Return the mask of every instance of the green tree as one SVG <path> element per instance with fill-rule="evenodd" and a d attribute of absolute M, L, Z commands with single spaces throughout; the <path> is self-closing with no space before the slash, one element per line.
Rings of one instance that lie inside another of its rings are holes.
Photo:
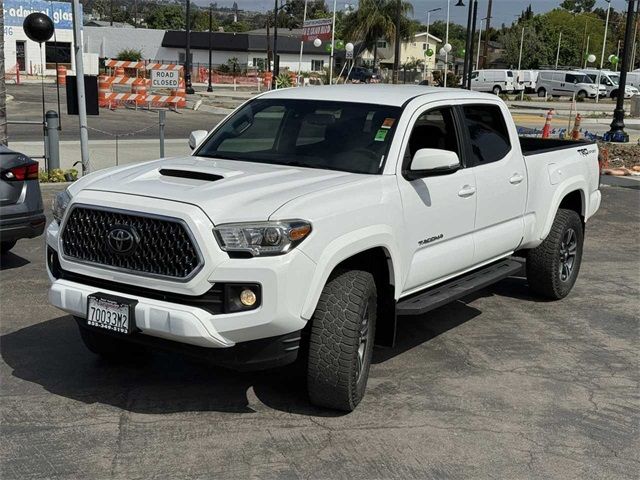
<path fill-rule="evenodd" d="M 185 28 L 185 14 L 181 5 L 177 4 L 163 4 L 159 5 L 156 5 L 155 8 L 150 9 L 145 17 L 145 20 L 149 28 L 155 29 L 176 30 L 181 30 Z"/>
<path fill-rule="evenodd" d="M 400 1 L 401 16 L 400 29 L 401 38 L 408 39 L 414 32 L 414 24 L 409 20 L 408 15 L 413 13 L 413 7 L 411 3 L 405 0 L 360 0 L 359 8 L 354 12 L 344 16 L 341 36 L 351 41 L 360 41 L 366 49 L 373 52 L 374 62 L 374 68 L 377 63 L 377 44 L 378 40 L 394 41 L 396 33 L 397 1 Z"/>
<path fill-rule="evenodd" d="M 564 0 L 560 6 L 564 9 L 574 13 L 578 13 L 591 12 L 595 6 L 596 0 Z"/>
<path fill-rule="evenodd" d="M 143 55 L 142 50 L 138 49 L 131 48 L 129 49 L 124 49 L 118 52 L 116 59 L 118 60 L 135 61 L 139 61 L 143 59 Z"/>

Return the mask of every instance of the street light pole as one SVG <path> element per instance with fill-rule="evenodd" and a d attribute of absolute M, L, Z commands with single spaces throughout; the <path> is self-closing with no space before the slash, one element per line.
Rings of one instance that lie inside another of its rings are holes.
<path fill-rule="evenodd" d="M 631 58 L 632 48 L 631 42 L 632 38 L 632 31 L 635 19 L 635 6 L 636 0 L 627 0 L 628 4 L 626 24 L 623 51 L 623 59 L 621 68 L 619 85 L 616 106 L 610 131 L 607 134 L 609 141 L 616 142 L 629 142 L 629 136 L 624 130 L 625 125 L 624 120 L 624 94 L 626 86 L 627 74 Z"/>
<path fill-rule="evenodd" d="M 469 36 L 469 51 L 467 52 L 468 56 L 468 67 L 467 78 L 466 82 L 468 90 L 471 90 L 471 80 L 472 66 L 474 50 L 474 43 L 473 38 L 475 35 L 477 15 L 478 4 L 477 0 L 473 0 L 473 13 L 471 29 Z"/>
<path fill-rule="evenodd" d="M 427 19 L 426 40 L 426 47 L 425 54 L 430 48 L 429 34 L 430 28 L 430 16 L 432 12 L 440 11 L 442 9 L 440 8 L 436 8 L 426 11 L 427 15 Z M 427 60 L 425 57 L 424 62 L 424 67 L 423 80 L 426 80 L 427 75 L 428 71 L 427 66 Z M 434 49 L 434 53 L 435 55 L 435 51 Z"/>
<path fill-rule="evenodd" d="M 401 47 L 400 43 L 401 39 L 400 31 L 401 13 L 401 0 L 397 0 L 396 13 L 395 38 L 394 53 L 394 64 L 393 75 L 392 79 L 394 84 L 397 84 L 399 80 L 400 58 L 401 52 Z"/>
<path fill-rule="evenodd" d="M 445 45 L 448 45 L 449 41 L 449 35 L 450 13 L 450 4 L 451 0 L 447 0 L 447 19 L 446 24 L 445 41 Z M 443 87 L 447 87 L 448 64 L 448 53 L 445 49 L 445 61 L 444 78 L 444 82 Z"/>
<path fill-rule="evenodd" d="M 602 49 L 601 54 L 600 68 L 598 74 L 598 78 L 597 83 L 599 89 L 601 78 L 601 73 L 603 68 L 606 45 L 607 39 L 609 19 L 610 18 L 611 0 L 607 0 L 608 5 L 607 10 L 605 25 L 605 29 L 604 33 Z M 600 102 L 599 101 L 599 93 L 596 97 L 596 103 Z"/>
<path fill-rule="evenodd" d="M 207 92 L 213 92 L 212 85 L 212 11 L 213 8 L 211 4 L 209 7 L 209 22 L 208 45 L 208 83 Z"/>
<path fill-rule="evenodd" d="M 330 73 L 329 84 L 331 85 L 333 82 L 333 76 L 334 64 L 335 56 L 334 58 L 335 48 L 335 30 L 336 18 L 337 0 L 334 0 L 333 5 L 332 29 L 331 39 L 330 62 Z"/>
<path fill-rule="evenodd" d="M 561 43 L 562 39 L 562 30 L 559 34 L 559 37 L 557 51 L 555 66 L 555 70 L 559 69 L 558 68 L 560 52 Z"/>
<path fill-rule="evenodd" d="M 185 70 L 184 76 L 185 82 L 185 92 L 188 94 L 194 94 L 195 92 L 192 85 L 191 72 L 190 33 L 190 23 L 191 19 L 190 10 L 190 0 L 186 0 L 186 49 Z"/>
<path fill-rule="evenodd" d="M 480 69 L 480 61 L 482 42 L 482 35 L 483 23 L 485 19 L 481 19 L 480 22 L 479 34 L 478 41 L 478 49 L 476 63 L 476 69 Z"/>
<path fill-rule="evenodd" d="M 463 86 L 467 85 L 467 79 L 469 71 L 469 55 L 472 35 L 471 30 L 471 26 L 473 13 L 473 9 L 474 1 L 470 0 L 469 4 L 466 35 L 464 60 L 463 67 L 463 79 L 462 84 Z M 464 6 L 463 0 L 460 0 L 456 6 Z"/>
<path fill-rule="evenodd" d="M 278 0 L 274 0 L 274 22 L 273 59 L 274 64 L 273 64 L 272 87 L 274 90 L 276 87 L 276 78 L 279 73 L 279 66 L 277 48 L 277 37 L 278 15 Z"/>

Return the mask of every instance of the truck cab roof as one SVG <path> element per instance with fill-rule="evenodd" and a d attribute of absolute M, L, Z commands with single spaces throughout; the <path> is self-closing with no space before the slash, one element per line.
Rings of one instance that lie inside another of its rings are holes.
<path fill-rule="evenodd" d="M 364 103 L 372 103 L 400 107 L 416 97 L 426 95 L 438 96 L 438 100 L 469 98 L 480 100 L 495 99 L 495 96 L 467 90 L 417 85 L 397 85 L 379 84 L 367 85 L 356 84 L 352 85 L 340 85 L 322 86 L 310 88 L 289 88 L 274 90 L 263 94 L 261 98 L 278 99 L 293 99 Z"/>

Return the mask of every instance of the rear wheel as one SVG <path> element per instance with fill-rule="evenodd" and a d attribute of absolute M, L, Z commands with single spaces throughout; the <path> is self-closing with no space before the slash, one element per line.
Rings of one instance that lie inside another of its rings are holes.
<path fill-rule="evenodd" d="M 542 244 L 528 252 L 526 266 L 527 278 L 530 288 L 536 293 L 554 300 L 566 297 L 573 287 L 577 278 L 581 263 L 584 235 L 582 222 L 578 214 L 573 210 L 559 209 L 549 234 Z"/>
<path fill-rule="evenodd" d="M 376 288 L 373 276 L 367 272 L 357 270 L 337 271 L 326 284 L 313 316 L 309 344 L 309 352 L 307 372 L 307 385 L 310 399 L 313 404 L 345 411 L 353 411 L 364 396 L 372 355 L 376 321 L 377 299 Z"/>
<path fill-rule="evenodd" d="M 587 96 L 587 92 L 583 90 L 581 90 L 577 93 L 576 97 L 579 99 L 584 100 Z"/>
<path fill-rule="evenodd" d="M 492 92 L 496 95 L 500 95 L 502 91 L 501 87 L 498 85 L 497 85 L 493 87 Z"/>
<path fill-rule="evenodd" d="M 136 348 L 135 344 L 121 340 L 111 335 L 99 332 L 89 328 L 79 326 L 79 330 L 81 338 L 85 346 L 93 353 L 107 360 L 114 362 L 123 362 L 129 360 L 133 357 L 140 354 L 140 347 Z M 84 322 L 85 320 L 76 318 L 77 321 Z"/>
<path fill-rule="evenodd" d="M 0 254 L 6 254 L 15 246 L 16 242 L 15 240 L 13 241 L 4 241 L 0 242 Z"/>
<path fill-rule="evenodd" d="M 544 88 L 539 88 L 537 92 L 538 93 L 538 97 L 545 97 L 546 95 L 546 89 Z"/>

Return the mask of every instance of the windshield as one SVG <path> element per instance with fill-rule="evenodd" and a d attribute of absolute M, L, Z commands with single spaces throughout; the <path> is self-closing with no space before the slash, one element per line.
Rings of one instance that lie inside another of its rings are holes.
<path fill-rule="evenodd" d="M 575 82 L 578 83 L 583 83 L 590 84 L 594 83 L 590 77 L 588 75 L 584 74 L 576 74 L 575 77 Z"/>
<path fill-rule="evenodd" d="M 229 117 L 197 151 L 195 155 L 223 159 L 283 165 L 291 165 L 369 174 L 380 173 L 402 108 L 371 104 L 309 100 L 276 99 L 255 99 Z"/>
<path fill-rule="evenodd" d="M 619 85 L 620 79 L 620 75 L 616 74 L 608 74 L 609 79 L 610 79 L 615 86 Z"/>

